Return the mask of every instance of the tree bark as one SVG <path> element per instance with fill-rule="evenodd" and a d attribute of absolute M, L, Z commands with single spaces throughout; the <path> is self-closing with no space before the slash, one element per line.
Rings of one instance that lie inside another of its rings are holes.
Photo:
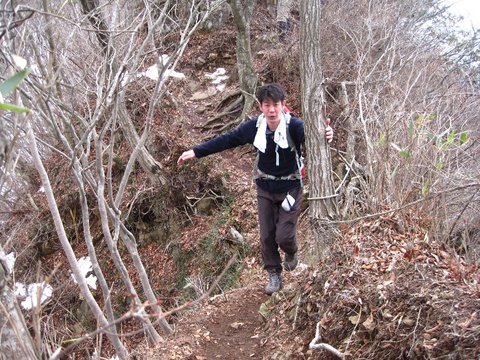
<path fill-rule="evenodd" d="M 243 6 L 240 0 L 229 0 L 230 7 L 231 7 L 238 33 L 237 40 L 237 52 L 236 50 L 238 72 L 240 84 L 244 99 L 244 105 L 240 120 L 242 121 L 251 110 L 255 101 L 255 95 L 258 79 L 253 64 L 251 52 L 250 31 L 250 23 L 255 3 L 255 0 L 246 0 Z"/>
<path fill-rule="evenodd" d="M 333 235 L 332 229 L 328 222 L 336 217 L 338 212 L 332 176 L 332 167 L 329 147 L 325 139 L 325 116 L 323 112 L 325 101 L 321 63 L 320 23 L 321 9 L 321 0 L 301 0 L 301 25 L 300 42 L 301 52 L 300 63 L 302 84 L 301 88 L 302 100 L 302 107 L 305 123 L 307 156 L 308 160 L 308 172 L 310 180 L 310 217 L 318 240 L 322 239 L 325 243 L 321 250 L 321 254 L 328 254 L 332 243 Z"/>
<path fill-rule="evenodd" d="M 95 30 L 95 34 L 98 40 L 105 55 L 109 54 L 108 53 L 108 42 L 109 44 L 108 28 L 104 19 L 102 15 L 98 10 L 99 4 L 98 0 L 80 0 L 83 10 Z"/>
<path fill-rule="evenodd" d="M 5 255 L 3 248 L 0 243 L 0 327 L 1 331 L 0 338 L 0 359 L 22 360 L 25 359 L 39 359 L 38 349 L 36 348 L 33 340 L 29 332 L 22 313 L 17 302 L 16 296 L 9 283 L 9 271 L 2 261 Z"/>

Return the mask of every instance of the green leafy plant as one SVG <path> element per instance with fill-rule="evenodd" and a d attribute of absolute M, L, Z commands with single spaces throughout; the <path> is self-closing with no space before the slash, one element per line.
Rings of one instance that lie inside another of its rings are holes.
<path fill-rule="evenodd" d="M 407 159 L 409 158 L 413 155 L 411 151 L 407 149 L 403 149 L 401 148 L 397 145 L 393 143 L 391 143 L 391 145 L 394 149 L 398 151 L 400 157 L 405 158 L 403 159 Z"/>
<path fill-rule="evenodd" d="M 0 110 L 13 111 L 11 112 L 22 113 L 29 112 L 30 109 L 12 104 L 4 102 L 4 97 L 10 95 L 17 86 L 27 77 L 30 72 L 29 68 L 19 71 L 15 74 L 0 84 Z"/>

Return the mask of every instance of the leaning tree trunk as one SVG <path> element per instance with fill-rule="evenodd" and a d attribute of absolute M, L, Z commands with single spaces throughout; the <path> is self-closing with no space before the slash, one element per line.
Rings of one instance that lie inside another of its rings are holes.
<path fill-rule="evenodd" d="M 75 254 L 69 241 L 63 223 L 50 182 L 49 178 L 42 161 L 38 150 L 34 133 L 30 123 L 27 121 L 27 138 L 30 143 L 31 154 L 42 184 L 44 187 L 48 205 L 53 218 L 54 225 L 60 242 L 65 253 L 75 280 L 79 286 L 81 293 L 93 314 L 97 320 L 99 327 L 105 327 L 107 330 L 115 325 L 109 323 L 104 314 L 90 290 L 88 286 L 85 278 L 82 274 Z M 107 337 L 115 349 L 117 355 L 120 359 L 124 359 L 128 358 L 128 353 L 118 334 L 111 331 L 107 331 Z"/>
<path fill-rule="evenodd" d="M 22 360 L 25 359 L 39 359 L 40 357 L 38 353 L 33 340 L 29 332 L 22 313 L 18 305 L 16 297 L 13 290 L 8 282 L 9 271 L 3 261 L 5 254 L 0 243 L 0 333 L 0 359 Z"/>
<path fill-rule="evenodd" d="M 240 85 L 244 99 L 244 105 L 242 113 L 240 117 L 241 122 L 251 110 L 255 101 L 255 93 L 258 80 L 253 64 L 251 53 L 250 32 L 250 22 L 252 15 L 255 2 L 254 0 L 247 0 L 243 6 L 240 0 L 229 0 L 230 5 L 238 32 L 237 37 L 237 63 Z"/>
<path fill-rule="evenodd" d="M 325 116 L 322 111 L 324 104 L 323 78 L 320 59 L 321 52 L 320 35 L 321 0 L 301 0 L 301 23 L 300 40 L 301 54 L 300 61 L 302 86 L 301 86 L 303 114 L 305 122 L 307 155 L 308 159 L 308 172 L 310 180 L 310 216 L 317 241 L 319 242 L 320 254 L 323 258 L 329 255 L 333 239 L 333 229 L 329 221 L 337 216 L 337 204 L 334 192 L 334 186 L 332 178 L 332 166 L 329 148 L 325 139 Z"/>

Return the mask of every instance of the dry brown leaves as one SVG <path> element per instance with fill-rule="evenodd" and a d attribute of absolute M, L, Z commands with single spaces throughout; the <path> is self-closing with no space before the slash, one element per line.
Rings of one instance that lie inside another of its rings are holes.
<path fill-rule="evenodd" d="M 410 213 L 403 216 L 382 217 L 358 224 L 347 230 L 337 242 L 331 261 L 311 270 L 309 274 L 300 277 L 296 287 L 285 293 L 285 299 L 272 320 L 273 337 L 302 344 L 302 352 L 297 352 L 298 358 L 325 358 L 326 352 L 308 350 L 308 343 L 313 339 L 316 323 L 320 322 L 322 333 L 322 341 L 331 344 L 351 359 L 436 358 L 447 356 L 462 359 L 476 359 L 480 353 L 480 272 L 477 265 L 467 263 L 463 257 L 451 251 L 429 238 L 428 231 L 420 226 L 417 214 Z M 292 326 L 302 330 L 292 333 Z M 285 318 L 282 314 L 291 314 Z"/>

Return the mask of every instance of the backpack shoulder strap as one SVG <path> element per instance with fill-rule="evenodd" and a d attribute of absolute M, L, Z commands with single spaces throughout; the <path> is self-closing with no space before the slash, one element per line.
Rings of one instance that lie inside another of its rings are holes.
<path fill-rule="evenodd" d="M 291 116 L 288 112 L 286 115 L 286 118 L 287 138 L 288 146 L 290 147 L 291 151 L 297 151 L 297 147 L 290 134 L 289 126 L 290 124 Z"/>
<path fill-rule="evenodd" d="M 287 141 L 289 146 L 291 150 L 295 152 L 295 156 L 297 165 L 297 169 L 299 173 L 300 183 L 301 183 L 301 187 L 303 187 L 303 181 L 302 170 L 304 166 L 303 162 L 303 158 L 299 152 L 295 143 L 292 138 L 290 134 L 289 126 L 290 124 L 291 116 L 290 114 L 286 114 L 287 136 Z"/>

